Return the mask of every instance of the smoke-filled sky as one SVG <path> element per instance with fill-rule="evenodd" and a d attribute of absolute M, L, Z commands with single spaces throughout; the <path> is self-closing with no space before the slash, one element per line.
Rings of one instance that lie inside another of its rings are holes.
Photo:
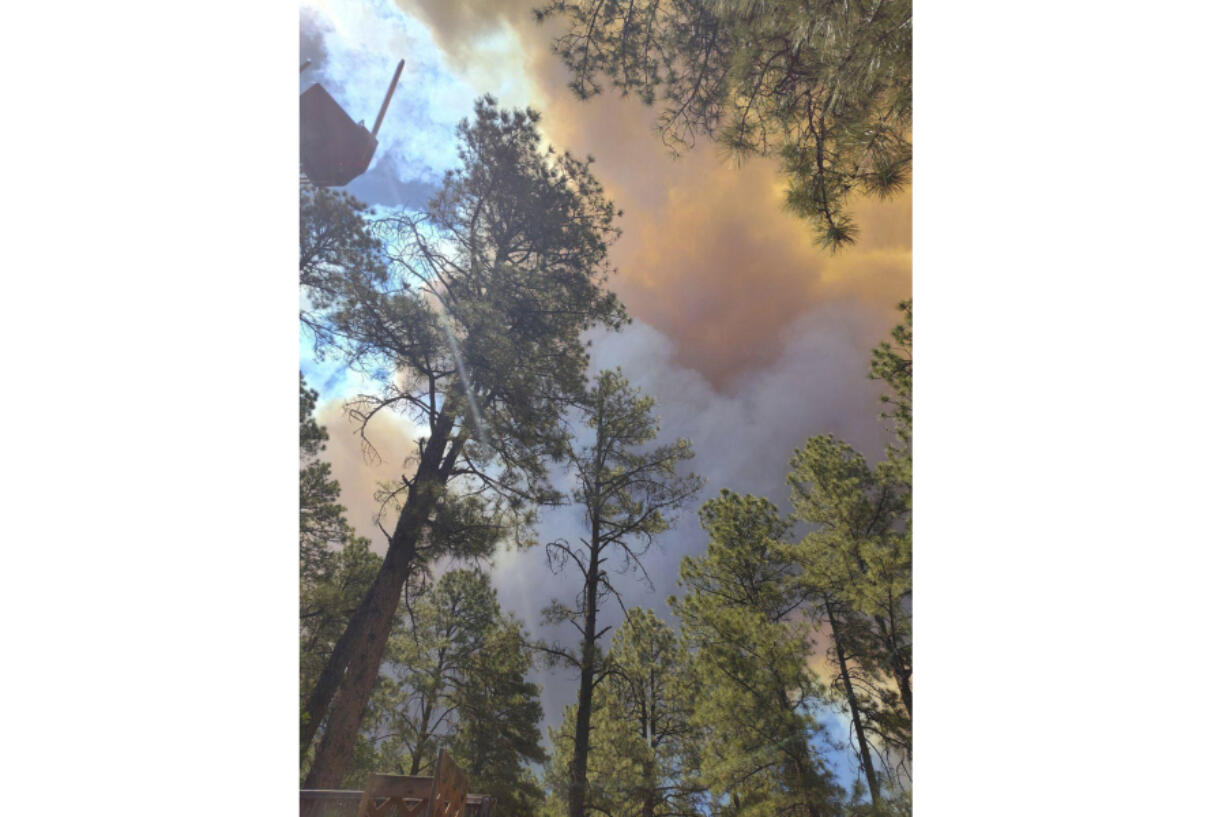
<path fill-rule="evenodd" d="M 771 161 L 758 159 L 738 165 L 709 143 L 673 159 L 652 128 L 654 113 L 637 101 L 604 94 L 582 103 L 567 90 L 565 67 L 549 50 L 551 28 L 534 22 L 530 0 L 316 0 L 302 7 L 300 50 L 313 66 L 301 76 L 302 88 L 319 81 L 355 119 L 372 123 L 399 58 L 407 64 L 382 127 L 372 169 L 348 187 L 359 198 L 381 207 L 418 206 L 428 199 L 445 170 L 456 162 L 453 129 L 480 94 L 492 93 L 503 106 L 531 106 L 543 113 L 542 130 L 554 146 L 597 159 L 593 170 L 624 215 L 611 258 L 619 270 L 611 282 L 635 321 L 621 332 L 595 336 L 592 362 L 599 367 L 620 366 L 633 383 L 655 398 L 664 440 L 687 436 L 694 444 L 693 470 L 707 479 L 700 502 L 724 489 L 763 495 L 790 512 L 784 480 L 790 455 L 809 436 L 831 432 L 875 459 L 888 439 L 879 419 L 878 386 L 867 379 L 870 351 L 897 321 L 896 304 L 910 294 L 911 214 L 909 193 L 889 202 L 861 201 L 855 212 L 862 229 L 858 244 L 833 256 L 813 245 L 806 224 L 782 210 L 782 180 Z M 373 523 L 375 484 L 398 477 L 403 456 L 412 450 L 405 428 L 385 419 L 373 432 L 383 463 L 365 462 L 341 406 L 363 384 L 341 368 L 313 360 L 304 340 L 302 365 L 309 384 L 322 393 L 319 417 L 332 434 L 328 451 L 352 523 L 381 550 L 385 541 Z M 493 576 L 503 604 L 539 633 L 539 612 L 553 596 L 571 598 L 576 577 L 551 575 L 541 549 L 497 555 Z M 675 591 L 680 558 L 706 548 L 693 505 L 644 560 L 653 586 L 625 577 L 626 605 L 643 604 L 667 616 L 666 596 Z M 547 725 L 557 724 L 577 685 L 569 676 L 540 674 Z M 540 536 L 554 539 L 577 527 L 578 510 L 544 516 Z M 612 624 L 621 614 L 613 607 L 605 612 Z"/>

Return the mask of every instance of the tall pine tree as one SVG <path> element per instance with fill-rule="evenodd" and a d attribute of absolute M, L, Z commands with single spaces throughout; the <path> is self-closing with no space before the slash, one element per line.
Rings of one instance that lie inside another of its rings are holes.
<path fill-rule="evenodd" d="M 535 502 L 550 501 L 545 462 L 564 451 L 563 411 L 582 390 L 587 357 L 581 334 L 599 323 L 618 327 L 625 318 L 620 302 L 604 288 L 615 213 L 586 162 L 542 147 L 536 112 L 501 112 L 490 97 L 477 102 L 473 119 L 459 126 L 461 169 L 448 174 L 426 212 L 392 218 L 375 225 L 387 260 L 387 270 L 365 263 L 334 269 L 310 319 L 333 347 L 383 388 L 353 401 L 349 409 L 361 433 L 380 412 L 399 411 L 426 430 L 414 448 L 391 453 L 410 470 L 390 500 L 394 515 L 385 561 L 328 660 L 304 707 L 303 752 L 326 718 L 326 730 L 306 781 L 310 787 L 338 786 L 349 763 L 364 709 L 375 684 L 402 590 L 413 568 L 469 541 L 465 536 L 435 536 L 440 509 L 453 509 L 447 527 L 519 536 Z M 464 483 L 463 499 L 447 500 L 454 480 Z"/>
<path fill-rule="evenodd" d="M 568 817 L 584 817 L 588 785 L 587 766 L 591 740 L 593 701 L 596 688 L 608 677 L 613 667 L 602 657 L 599 642 L 610 626 L 599 625 L 599 613 L 606 600 L 621 598 L 610 572 L 634 571 L 646 578 L 641 559 L 657 535 L 670 527 L 672 514 L 696 493 L 702 484 L 698 476 L 680 474 L 681 463 L 693 456 L 688 439 L 648 448 L 660 429 L 652 411 L 653 401 L 632 388 L 620 371 L 600 371 L 580 407 L 590 439 L 569 445 L 568 462 L 577 482 L 572 497 L 583 509 L 587 535 L 574 542 L 556 539 L 547 546 L 551 564 L 560 569 L 569 564 L 579 569 L 583 582 L 572 606 L 557 602 L 546 611 L 547 621 L 570 621 L 581 635 L 578 650 L 558 645 L 543 647 L 553 659 L 565 662 L 578 671 L 580 681 L 575 718 L 574 743 L 569 768 Z"/>

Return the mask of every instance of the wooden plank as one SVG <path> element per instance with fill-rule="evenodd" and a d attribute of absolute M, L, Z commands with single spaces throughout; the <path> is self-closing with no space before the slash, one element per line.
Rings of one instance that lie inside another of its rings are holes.
<path fill-rule="evenodd" d="M 426 813 L 428 804 L 428 800 L 424 799 L 413 800 L 411 804 L 404 813 L 404 817 L 417 817 Z"/>
<path fill-rule="evenodd" d="M 459 767 L 445 750 L 440 750 L 435 772 L 434 785 L 430 800 L 430 811 L 427 817 L 464 817 L 468 785 L 467 775 Z"/>

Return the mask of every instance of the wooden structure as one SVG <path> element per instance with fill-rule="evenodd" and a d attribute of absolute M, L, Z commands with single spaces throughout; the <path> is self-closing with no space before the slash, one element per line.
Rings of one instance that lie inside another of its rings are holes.
<path fill-rule="evenodd" d="M 369 775 L 365 790 L 300 790 L 300 817 L 494 817 L 495 798 L 486 795 L 469 794 L 467 776 L 445 751 L 441 750 L 433 777 L 380 774 Z"/>

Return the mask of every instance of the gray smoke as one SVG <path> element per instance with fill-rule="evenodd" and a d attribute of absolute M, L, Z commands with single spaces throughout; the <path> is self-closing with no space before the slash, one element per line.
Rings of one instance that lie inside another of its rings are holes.
<path fill-rule="evenodd" d="M 617 583 L 627 607 L 643 606 L 671 620 L 666 598 L 676 593 L 681 557 L 702 555 L 707 543 L 696 514 L 698 506 L 724 489 L 767 497 L 786 515 L 792 511 L 785 479 L 791 454 L 811 436 L 828 432 L 850 443 L 872 461 L 880 457 L 890 437 L 879 418 L 881 386 L 867 378 L 871 348 L 889 333 L 878 312 L 862 309 L 851 300 L 825 304 L 784 331 L 784 350 L 772 365 L 739 378 L 727 393 L 717 392 L 699 373 L 676 364 L 674 343 L 652 327 L 638 321 L 619 334 L 603 333 L 593 339 L 593 365 L 599 368 L 620 367 L 633 384 L 654 398 L 661 425 L 660 442 L 689 437 L 696 452 L 689 469 L 707 479 L 698 500 L 678 514 L 674 527 L 659 537 L 643 561 L 651 582 L 626 574 Z M 581 580 L 576 570 L 557 576 L 549 570 L 542 547 L 523 552 L 498 554 L 492 574 L 503 607 L 521 617 L 536 636 L 569 643 L 577 634 L 567 625 L 547 629 L 540 624 L 540 612 L 553 597 L 571 603 Z M 548 726 L 559 724 L 564 707 L 574 702 L 578 684 L 573 674 L 560 670 L 537 673 Z M 582 508 L 572 507 L 543 513 L 539 528 L 541 541 L 582 536 Z M 612 599 L 601 612 L 601 626 L 620 623 L 623 615 Z"/>

